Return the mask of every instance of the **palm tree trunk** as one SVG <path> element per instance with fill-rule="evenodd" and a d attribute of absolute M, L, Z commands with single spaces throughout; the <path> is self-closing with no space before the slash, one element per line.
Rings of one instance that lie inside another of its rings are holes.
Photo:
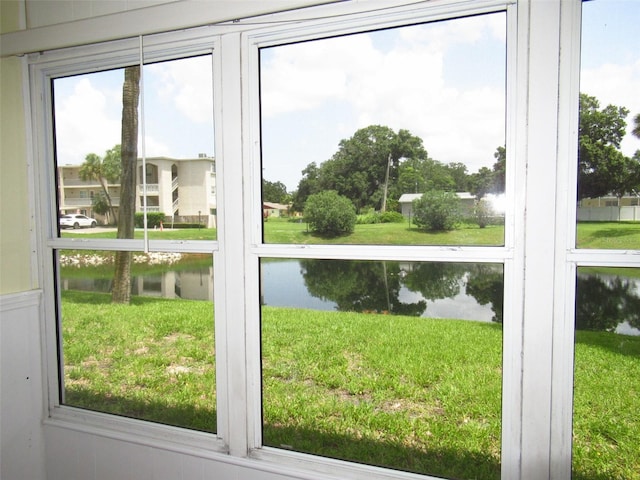
<path fill-rule="evenodd" d="M 134 66 L 125 68 L 125 78 L 123 86 L 122 130 L 121 139 L 121 161 L 122 169 L 120 201 L 117 238 L 122 239 L 131 239 L 134 235 L 134 222 L 136 187 L 137 146 L 138 128 L 138 107 L 140 88 L 140 66 Z M 115 268 L 112 295 L 112 303 L 129 303 L 131 290 L 131 266 L 132 252 L 117 251 L 115 258 Z"/>

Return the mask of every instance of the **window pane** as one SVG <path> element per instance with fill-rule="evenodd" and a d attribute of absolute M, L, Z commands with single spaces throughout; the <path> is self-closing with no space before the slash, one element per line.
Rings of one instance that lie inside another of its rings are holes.
<path fill-rule="evenodd" d="M 613 478 L 638 479 L 640 470 L 640 364 L 640 268 L 615 268 L 578 268 L 577 284 L 573 432 L 573 479 Z"/>
<path fill-rule="evenodd" d="M 263 443 L 268 446 L 450 478 L 496 479 L 500 477 L 502 312 L 503 296 L 502 265 L 478 264 L 291 259 L 261 259 L 263 404 Z"/>
<path fill-rule="evenodd" d="M 111 294 L 115 281 L 115 252 L 62 250 L 58 252 L 59 259 L 63 372 L 63 403 L 67 405 L 199 430 L 214 432 L 216 428 L 216 416 L 213 305 L 213 268 L 211 255 L 166 253 L 132 253 L 130 304 L 113 303 Z"/>
<path fill-rule="evenodd" d="M 637 42 L 628 40 L 637 38 L 637 20 L 640 16 L 640 4 L 634 0 L 622 0 L 610 1 L 596 0 L 582 3 L 583 20 L 582 33 L 580 105 L 578 203 L 577 248 L 638 249 L 640 245 L 640 100 L 638 93 L 640 89 L 640 52 Z"/>
<path fill-rule="evenodd" d="M 263 236 L 266 243 L 416 244 L 503 245 L 505 160 L 505 14 L 499 13 L 266 48 L 260 50 L 262 165 Z"/>
<path fill-rule="evenodd" d="M 145 138 L 144 163 L 141 138 L 137 146 L 138 159 L 134 174 L 136 186 L 128 203 L 134 206 L 138 231 L 143 225 L 142 212 L 148 212 L 148 227 L 155 231 L 151 239 L 215 239 L 217 235 L 216 169 L 213 154 L 214 147 L 211 55 L 145 65 L 143 75 Z M 124 69 L 54 79 L 57 166 L 58 176 L 58 204 L 62 237 L 76 236 L 106 238 L 115 238 L 122 192 L 121 136 Z M 90 219 L 75 217 L 78 213 Z"/>

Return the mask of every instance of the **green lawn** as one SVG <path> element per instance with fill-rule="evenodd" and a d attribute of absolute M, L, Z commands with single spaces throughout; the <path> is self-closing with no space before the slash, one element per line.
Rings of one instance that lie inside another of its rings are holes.
<path fill-rule="evenodd" d="M 262 335 L 264 420 L 264 443 L 282 448 L 454 478 L 498 479 L 500 468 L 501 325 L 452 320 L 435 320 L 399 316 L 330 312 L 264 307 Z M 132 306 L 111 305 L 107 294 L 64 291 L 62 299 L 66 402 L 72 405 L 206 431 L 215 431 L 215 357 L 213 349 L 213 308 L 210 302 L 135 297 Z M 592 480 L 640 478 L 640 338 L 607 333 L 578 332 L 576 349 L 574 479 Z"/>
<path fill-rule="evenodd" d="M 458 229 L 448 232 L 424 232 L 406 223 L 392 223 L 356 225 L 354 232 L 350 235 L 334 238 L 325 238 L 308 231 L 307 223 L 301 222 L 292 222 L 284 218 L 270 218 L 264 225 L 264 239 L 266 243 L 299 244 L 365 244 L 388 245 L 504 245 L 504 227 L 500 225 L 489 226 L 483 229 L 471 224 L 463 224 Z M 640 222 L 580 222 L 577 228 L 577 244 L 579 248 L 602 249 L 640 249 Z M 215 240 L 217 236 L 217 229 L 193 229 L 173 230 L 166 228 L 162 232 L 158 230 L 149 230 L 149 239 L 180 240 L 186 239 L 199 240 Z M 62 234 L 62 238 L 116 238 L 115 230 L 96 233 L 85 233 L 81 231 L 65 230 Z M 135 238 L 143 238 L 143 231 L 137 229 Z"/>

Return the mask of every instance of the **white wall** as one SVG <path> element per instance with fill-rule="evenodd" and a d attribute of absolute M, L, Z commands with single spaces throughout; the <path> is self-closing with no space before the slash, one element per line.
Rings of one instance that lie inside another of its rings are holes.
<path fill-rule="evenodd" d="M 40 344 L 40 291 L 35 290 L 23 293 L 3 295 L 0 300 L 0 480 L 45 480 L 44 441 L 42 425 L 43 411 L 43 379 Z"/>

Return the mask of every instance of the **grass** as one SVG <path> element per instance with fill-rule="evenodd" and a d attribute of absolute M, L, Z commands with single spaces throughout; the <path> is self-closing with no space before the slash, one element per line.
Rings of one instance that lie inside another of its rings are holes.
<path fill-rule="evenodd" d="M 307 223 L 292 222 L 285 218 L 272 218 L 264 223 L 264 239 L 266 243 L 297 244 L 365 244 L 388 245 L 504 245 L 504 227 L 500 225 L 489 226 L 483 229 L 471 224 L 463 224 L 458 229 L 448 232 L 425 232 L 405 223 L 364 224 L 355 226 L 355 231 L 350 235 L 334 238 L 326 238 L 308 231 Z M 625 250 L 640 249 L 640 222 L 580 222 L 577 226 L 577 244 L 578 248 L 599 249 L 620 249 Z M 217 236 L 217 229 L 192 229 L 178 230 L 164 229 L 164 231 L 149 230 L 149 238 L 153 240 L 159 239 L 168 240 L 215 240 Z M 86 233 L 66 230 L 62 234 L 62 238 L 116 238 L 115 230 L 96 233 Z M 143 238 L 143 232 L 138 229 L 135 233 L 135 238 Z"/>
<path fill-rule="evenodd" d="M 579 222 L 577 232 L 577 244 L 579 248 L 592 249 L 621 249 L 623 250 L 640 249 L 640 222 L 633 222 L 627 221 L 625 222 Z"/>
<path fill-rule="evenodd" d="M 264 444 L 277 447 L 452 478 L 498 479 L 500 470 L 501 394 L 501 325 L 453 320 L 434 320 L 409 317 L 263 307 L 262 330 Z M 64 291 L 62 295 L 66 404 L 205 431 L 215 431 L 215 359 L 213 349 L 213 314 L 211 302 L 136 298 L 131 306 L 111 305 L 107 294 Z M 604 332 L 577 332 L 575 386 L 574 480 L 640 479 L 640 339 Z"/>
<path fill-rule="evenodd" d="M 65 403 L 89 409 L 206 431 L 214 432 L 216 427 L 215 394 L 215 367 L 213 333 L 213 306 L 210 302 L 134 297 L 131 305 L 119 305 L 111 303 L 109 294 L 101 294 L 69 291 L 62 294 L 63 333 L 65 372 Z"/>

